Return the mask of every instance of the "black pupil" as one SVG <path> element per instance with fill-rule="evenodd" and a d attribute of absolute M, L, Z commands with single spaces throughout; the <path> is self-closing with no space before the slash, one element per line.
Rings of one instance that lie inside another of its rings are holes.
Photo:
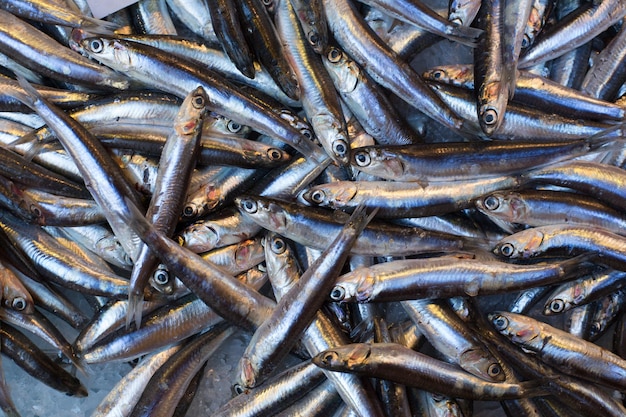
<path fill-rule="evenodd" d="M 488 113 L 485 118 L 486 122 L 489 123 L 493 122 L 494 121 L 494 117 L 493 114 L 489 113 Z"/>
<path fill-rule="evenodd" d="M 249 201 L 245 201 L 247 202 L 244 202 L 244 208 L 248 210 L 252 210 L 254 207 L 253 203 Z"/>
<path fill-rule="evenodd" d="M 310 35 L 310 42 L 313 44 L 317 44 L 319 40 L 318 34 L 314 33 Z"/>
<path fill-rule="evenodd" d="M 100 42 L 96 40 L 95 40 L 91 42 L 91 46 L 92 50 L 96 51 L 100 49 Z"/>

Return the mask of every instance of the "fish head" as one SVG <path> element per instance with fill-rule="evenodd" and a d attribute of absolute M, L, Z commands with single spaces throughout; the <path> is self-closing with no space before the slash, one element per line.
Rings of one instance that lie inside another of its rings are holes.
<path fill-rule="evenodd" d="M 33 314 L 35 310 L 34 305 L 35 307 L 34 301 L 28 290 L 24 286 L 16 275 L 9 268 L 1 267 L 0 272 L 2 287 L 2 305 L 6 308 L 22 314 Z"/>
<path fill-rule="evenodd" d="M 473 65 L 463 64 L 458 65 L 443 65 L 434 67 L 428 70 L 423 73 L 423 78 L 428 80 L 461 87 L 473 89 L 474 88 L 473 79 Z"/>
<path fill-rule="evenodd" d="M 508 99 L 508 90 L 503 82 L 496 81 L 483 86 L 478 93 L 479 100 L 478 113 L 478 121 L 483 132 L 489 137 L 496 132 L 500 126 L 504 118 Z"/>
<path fill-rule="evenodd" d="M 506 377 L 499 363 L 490 355 L 485 350 L 479 349 L 469 349 L 461 354 L 459 360 L 459 365 L 464 369 L 472 374 L 491 382 L 500 382 L 504 381 Z"/>
<path fill-rule="evenodd" d="M 386 154 L 382 148 L 374 147 L 365 147 L 361 148 L 357 148 L 352 151 L 351 164 L 357 169 L 366 173 L 388 179 L 396 179 L 403 175 L 405 171 L 405 167 L 400 158 L 390 156 Z"/>
<path fill-rule="evenodd" d="M 101 255 L 109 262 L 124 269 L 129 269 L 133 267 L 133 262 L 129 255 L 125 251 L 118 238 L 114 235 L 109 235 L 98 240 L 95 244 L 96 252 Z"/>
<path fill-rule="evenodd" d="M 371 353 L 371 348 L 369 344 L 363 343 L 355 343 L 324 351 L 312 358 L 312 362 L 321 368 L 333 370 L 339 370 L 343 369 L 354 370 L 366 364 L 367 359 Z"/>
<path fill-rule="evenodd" d="M 330 46 L 323 57 L 323 60 L 328 72 L 331 77 L 336 88 L 342 94 L 347 94 L 351 93 L 357 88 L 359 81 L 359 77 L 363 76 L 360 69 L 356 63 L 347 57 L 347 55 L 338 48 Z"/>
<path fill-rule="evenodd" d="M 159 264 L 155 269 L 152 274 L 149 281 L 150 283 L 150 289 L 154 291 L 152 294 L 156 295 L 156 294 L 169 296 L 175 293 L 177 289 L 182 286 L 175 276 L 169 272 L 168 268 L 163 264 Z"/>
<path fill-rule="evenodd" d="M 288 226 L 288 221 L 286 213 L 278 203 L 262 197 L 244 195 L 235 198 L 235 204 L 241 213 L 256 222 L 271 230 L 279 233 Z"/>
<path fill-rule="evenodd" d="M 350 144 L 348 138 L 347 129 L 343 120 L 340 120 L 330 114 L 324 113 L 319 113 L 311 117 L 311 124 L 316 135 L 320 141 L 327 154 L 339 165 L 348 165 L 350 160 Z"/>
<path fill-rule="evenodd" d="M 322 206 L 326 207 L 335 208 L 343 207 L 350 202 L 357 192 L 357 188 L 352 181 L 340 181 L 338 182 L 314 186 L 302 194 L 303 199 L 312 205 Z"/>
<path fill-rule="evenodd" d="M 251 264 L 262 262 L 264 258 L 264 251 L 263 247 L 260 243 L 260 238 L 248 239 L 236 244 L 234 256 L 234 262 L 237 267 L 246 269 L 247 266 Z"/>
<path fill-rule="evenodd" d="M 513 259 L 518 258 L 526 259 L 535 256 L 541 252 L 541 248 L 544 238 L 544 234 L 535 228 L 532 228 L 515 233 L 500 240 L 494 247 L 493 252 L 501 257 Z"/>
<path fill-rule="evenodd" d="M 477 209 L 481 212 L 490 217 L 494 217 L 508 222 L 517 223 L 523 223 L 527 216 L 529 210 L 528 206 L 519 193 L 511 192 L 494 192 L 477 200 L 475 204 Z"/>
<path fill-rule="evenodd" d="M 188 226 L 177 236 L 179 244 L 197 253 L 205 252 L 214 248 L 219 240 L 220 236 L 216 228 L 212 226 L 210 221 L 198 221 Z"/>
<path fill-rule="evenodd" d="M 492 313 L 488 315 L 489 319 L 496 330 L 508 338 L 514 343 L 519 345 L 529 352 L 536 351 L 537 347 L 537 342 L 540 342 L 540 330 L 533 319 L 519 314 L 500 311 Z"/>
<path fill-rule="evenodd" d="M 130 71 L 134 65 L 134 61 L 131 56 L 123 41 L 117 39 L 104 37 L 86 37 L 81 39 L 79 43 L 81 48 L 87 56 L 107 66 L 112 67 L 121 72 Z"/>
<path fill-rule="evenodd" d="M 337 302 L 347 302 L 351 301 L 362 302 L 368 302 L 372 294 L 375 281 L 375 277 L 368 268 L 365 267 L 359 268 L 338 278 L 336 283 L 331 291 L 330 296 L 331 300 Z"/>
<path fill-rule="evenodd" d="M 208 96 L 203 87 L 199 86 L 186 96 L 174 121 L 174 129 L 179 136 L 192 136 L 198 134 L 202 127 L 204 117 L 208 110 L 207 106 L 208 102 Z"/>

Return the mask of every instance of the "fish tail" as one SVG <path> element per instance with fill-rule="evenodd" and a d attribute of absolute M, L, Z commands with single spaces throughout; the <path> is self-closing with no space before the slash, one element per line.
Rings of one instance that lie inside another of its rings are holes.
<path fill-rule="evenodd" d="M 132 322 L 134 321 L 137 330 L 141 326 L 143 303 L 144 301 L 143 294 L 136 294 L 131 290 L 129 293 L 127 312 L 126 319 L 126 329 L 128 330 L 130 327 Z"/>
<path fill-rule="evenodd" d="M 453 29 L 447 37 L 448 39 L 459 43 L 468 47 L 475 48 L 479 38 L 484 31 L 480 29 L 468 26 L 458 25 Z"/>
<path fill-rule="evenodd" d="M 94 18 L 88 16 L 84 16 L 81 25 L 81 29 L 87 32 L 95 34 L 104 35 L 113 35 L 115 31 L 121 27 L 116 23 Z"/>

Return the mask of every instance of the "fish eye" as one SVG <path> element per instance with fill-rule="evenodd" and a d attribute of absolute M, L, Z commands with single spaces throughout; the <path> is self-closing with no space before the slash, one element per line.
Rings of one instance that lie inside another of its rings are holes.
<path fill-rule="evenodd" d="M 345 156 L 348 149 L 348 147 L 347 143 L 343 140 L 337 140 L 333 142 L 333 151 L 336 155 L 341 157 Z"/>
<path fill-rule="evenodd" d="M 330 351 L 332 352 L 328 352 L 321 357 L 321 363 L 327 365 L 329 365 L 333 363 L 337 357 L 338 355 L 334 352 Z"/>
<path fill-rule="evenodd" d="M 246 199 L 241 202 L 241 206 L 246 212 L 250 213 L 254 213 L 258 210 L 257 204 L 254 200 L 250 199 Z"/>
<path fill-rule="evenodd" d="M 325 195 L 324 191 L 320 190 L 314 190 L 310 195 L 310 199 L 313 203 L 318 204 L 324 203 Z"/>
<path fill-rule="evenodd" d="M 192 103 L 193 107 L 197 109 L 201 109 L 205 107 L 205 100 L 203 96 L 201 95 L 197 95 L 193 98 Z"/>
<path fill-rule="evenodd" d="M 333 289 L 330 294 L 330 298 L 334 301 L 342 301 L 345 297 L 346 293 L 345 289 L 341 286 L 337 285 Z"/>
<path fill-rule="evenodd" d="M 522 44 L 521 45 L 522 49 L 525 49 L 529 47 L 531 42 L 530 37 L 526 34 L 525 34 L 522 40 Z"/>
<path fill-rule="evenodd" d="M 92 39 L 89 43 L 89 48 L 92 52 L 97 53 L 101 53 L 104 49 L 104 44 L 102 40 L 100 39 Z"/>
<path fill-rule="evenodd" d="M 318 33 L 314 31 L 310 31 L 312 32 L 309 32 L 308 40 L 310 44 L 315 46 L 316 45 L 319 43 L 320 39 Z"/>
<path fill-rule="evenodd" d="M 227 125 L 227 129 L 232 133 L 238 133 L 242 128 L 241 124 L 235 122 L 231 120 L 230 120 Z"/>
<path fill-rule="evenodd" d="M 264 261 L 257 265 L 257 268 L 259 271 L 264 273 L 267 272 L 267 267 L 265 261 Z"/>
<path fill-rule="evenodd" d="M 235 384 L 233 387 L 234 392 L 238 395 L 240 395 L 246 392 L 246 390 L 239 384 Z"/>
<path fill-rule="evenodd" d="M 342 54 L 340 50 L 336 48 L 331 48 L 328 53 L 327 56 L 328 60 L 332 63 L 336 63 L 340 61 L 342 56 Z"/>
<path fill-rule="evenodd" d="M 169 272 L 165 269 L 161 268 L 158 268 L 153 275 L 154 282 L 158 285 L 163 286 L 168 284 L 170 280 Z"/>
<path fill-rule="evenodd" d="M 485 110 L 483 114 L 482 115 L 482 120 L 486 125 L 490 126 L 496 124 L 496 123 L 498 119 L 498 115 L 496 111 L 495 110 L 490 108 L 490 109 Z"/>
<path fill-rule="evenodd" d="M 442 79 L 446 75 L 445 71 L 441 70 L 435 70 L 434 72 L 433 70 L 432 77 L 435 79 Z"/>
<path fill-rule="evenodd" d="M 270 160 L 275 161 L 282 159 L 282 153 L 279 149 L 275 148 L 271 148 L 267 150 L 267 156 L 268 156 Z"/>
<path fill-rule="evenodd" d="M 40 217 L 42 216 L 42 212 L 40 208 L 34 204 L 33 203 L 30 207 L 30 210 L 32 214 L 36 217 Z"/>
<path fill-rule="evenodd" d="M 509 322 L 507 318 L 501 315 L 498 315 L 493 321 L 494 327 L 499 331 L 505 330 L 509 325 Z"/>
<path fill-rule="evenodd" d="M 493 211 L 499 208 L 499 199 L 494 196 L 489 196 L 484 199 L 484 207 L 489 210 Z"/>
<path fill-rule="evenodd" d="M 12 302 L 11 306 L 14 310 L 18 311 L 22 311 L 26 308 L 27 304 L 26 300 L 22 297 L 16 297 Z"/>
<path fill-rule="evenodd" d="M 505 243 L 501 245 L 499 249 L 500 254 L 506 257 L 509 257 L 513 255 L 514 251 L 514 246 L 510 243 Z"/>
<path fill-rule="evenodd" d="M 501 372 L 501 368 L 499 364 L 495 364 L 495 363 L 489 366 L 487 370 L 488 375 L 492 377 L 498 376 Z"/>
<path fill-rule="evenodd" d="M 283 239 L 277 237 L 272 240 L 271 245 L 271 249 L 274 253 L 279 254 L 283 253 L 286 249 L 286 245 Z"/>
<path fill-rule="evenodd" d="M 354 157 L 355 161 L 358 166 L 363 167 L 367 166 L 371 163 L 371 159 L 369 153 L 366 151 L 360 151 L 356 153 Z"/>
<path fill-rule="evenodd" d="M 198 210 L 195 204 L 190 203 L 190 204 L 185 205 L 185 206 L 182 213 L 184 217 L 193 217 L 197 215 L 198 211 Z"/>
<path fill-rule="evenodd" d="M 311 139 L 312 139 L 313 136 L 310 130 L 308 129 L 301 129 L 301 132 L 306 138 Z"/>
<path fill-rule="evenodd" d="M 563 300 L 559 299 L 555 299 L 551 301 L 549 306 L 550 310 L 554 313 L 558 313 L 563 312 L 565 308 L 565 304 Z"/>

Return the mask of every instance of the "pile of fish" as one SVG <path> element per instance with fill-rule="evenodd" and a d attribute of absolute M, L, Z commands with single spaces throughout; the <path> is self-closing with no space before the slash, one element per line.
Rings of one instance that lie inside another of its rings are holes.
<path fill-rule="evenodd" d="M 187 413 L 214 353 L 235 334 L 246 332 L 250 341 L 225 383 L 233 387 L 233 398 L 213 405 L 211 416 L 471 416 L 474 401 L 494 405 L 507 416 L 626 416 L 626 177 L 625 164 L 626 2 L 622 0 L 452 0 L 448 6 L 420 0 L 142 0 L 99 21 L 81 1 L 7 0 L 0 2 L 0 138 L 1 350 L 34 378 L 67 395 L 81 397 L 88 393 L 83 381 L 93 365 L 117 362 L 136 364 L 91 415 L 96 416 L 182 416 Z M 8 389 L 4 378 L 0 388 L 0 406 L 7 416 L 21 415 Z M 420 69 L 424 55 L 444 44 L 445 65 Z M 61 319 L 76 330 L 70 339 L 55 323 Z"/>

